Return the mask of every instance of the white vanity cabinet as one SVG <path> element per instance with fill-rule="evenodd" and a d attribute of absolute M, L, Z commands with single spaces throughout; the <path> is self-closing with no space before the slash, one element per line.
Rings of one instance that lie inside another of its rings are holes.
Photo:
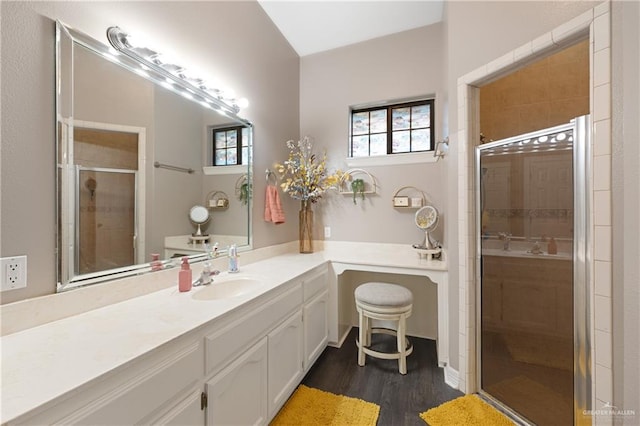
<path fill-rule="evenodd" d="M 37 414 L 25 418 L 13 424 L 49 424 L 82 425 L 146 424 L 161 425 L 179 424 L 186 425 L 203 425 L 205 420 L 200 404 L 201 400 L 204 350 L 201 341 L 184 341 L 172 344 L 167 348 L 149 354 L 134 361 L 119 373 L 108 375 L 97 383 L 77 389 Z"/>
<path fill-rule="evenodd" d="M 207 425 L 252 424 L 266 424 L 270 415 L 269 406 L 269 352 L 291 344 L 288 340 L 297 339 L 301 348 L 301 340 L 290 325 L 299 313 L 302 300 L 302 288 L 298 282 L 292 284 L 282 293 L 252 309 L 248 307 L 237 313 L 226 325 L 205 337 L 207 377 L 214 375 L 206 382 L 207 402 Z M 289 371 L 293 368 L 284 362 L 273 371 Z M 301 360 L 297 367 L 301 370 Z"/>
<path fill-rule="evenodd" d="M 239 313 L 236 319 L 205 337 L 207 377 L 212 377 L 206 382 L 207 402 L 207 425 L 244 424 L 266 424 L 274 417 L 300 383 L 306 371 L 323 351 L 327 344 L 327 305 L 328 299 L 327 266 L 323 265 L 285 285 L 285 291 L 244 314 Z"/>
<path fill-rule="evenodd" d="M 327 345 L 328 266 L 324 264 L 276 286 L 271 290 L 244 303 L 210 321 L 117 366 L 107 373 L 55 397 L 6 424 L 123 425 L 127 424 L 170 425 L 193 425 L 268 424 L 294 391 L 307 371 Z M 193 309 L 210 309 L 213 304 L 206 302 L 199 305 L 188 305 Z"/>

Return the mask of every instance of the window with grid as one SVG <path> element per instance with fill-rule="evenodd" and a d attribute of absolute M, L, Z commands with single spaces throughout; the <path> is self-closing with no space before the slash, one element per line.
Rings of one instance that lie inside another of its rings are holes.
<path fill-rule="evenodd" d="M 248 128 L 243 126 L 228 127 L 212 129 L 213 151 L 213 166 L 237 165 L 246 164 L 248 157 L 249 137 L 248 132 Z"/>
<path fill-rule="evenodd" d="M 350 157 L 378 156 L 391 154 L 432 151 L 434 138 L 434 99 L 383 106 L 358 109 L 352 109 L 351 114 Z"/>

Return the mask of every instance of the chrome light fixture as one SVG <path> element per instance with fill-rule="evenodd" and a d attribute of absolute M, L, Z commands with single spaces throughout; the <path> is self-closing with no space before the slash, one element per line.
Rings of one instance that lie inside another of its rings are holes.
<path fill-rule="evenodd" d="M 208 86 L 204 80 L 193 75 L 180 65 L 164 60 L 162 54 L 146 46 L 138 46 L 132 41 L 133 37 L 115 26 L 107 29 L 107 38 L 116 51 L 132 59 L 140 65 L 137 73 L 156 81 L 164 87 L 177 93 L 189 99 L 195 100 L 204 106 L 217 111 L 221 114 L 235 116 L 239 113 L 240 109 L 248 106 L 248 101 L 244 98 L 238 99 L 218 88 Z"/>
<path fill-rule="evenodd" d="M 444 140 L 436 142 L 436 144 L 434 150 L 434 157 L 437 157 L 438 160 L 445 157 L 449 149 L 449 139 L 447 136 Z"/>

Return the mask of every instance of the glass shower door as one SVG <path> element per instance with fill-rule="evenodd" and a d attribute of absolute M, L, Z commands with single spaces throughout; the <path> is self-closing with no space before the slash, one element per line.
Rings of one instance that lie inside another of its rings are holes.
<path fill-rule="evenodd" d="M 577 136 L 574 123 L 482 145 L 477 148 L 478 216 L 480 266 L 479 317 L 479 372 L 481 395 L 526 420 L 539 425 L 574 425 L 574 281 L 575 197 L 574 190 L 574 145 Z"/>
<path fill-rule="evenodd" d="M 78 220 L 76 274 L 84 274 L 127 266 L 135 263 L 136 195 L 136 170 L 86 168 L 78 167 L 77 190 L 77 222 Z"/>

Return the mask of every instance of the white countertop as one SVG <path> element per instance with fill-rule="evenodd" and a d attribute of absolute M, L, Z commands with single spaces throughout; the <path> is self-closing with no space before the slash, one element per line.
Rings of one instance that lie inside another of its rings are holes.
<path fill-rule="evenodd" d="M 285 254 L 243 265 L 241 255 L 240 274 L 231 274 L 232 278 L 247 276 L 258 277 L 265 285 L 252 292 L 235 298 L 202 301 L 193 299 L 191 295 L 204 288 L 194 288 L 191 292 L 179 293 L 175 284 L 177 269 L 158 274 L 158 279 L 167 281 L 164 289 L 4 336 L 0 340 L 2 355 L 2 382 L 0 423 L 5 423 L 29 412 L 73 390 L 123 366 L 148 352 L 222 316 L 249 301 L 329 261 L 358 264 L 441 271 L 447 271 L 446 262 L 421 258 L 407 245 L 387 244 L 325 242 L 324 250 L 311 254 Z M 194 277 L 199 273 L 202 267 L 202 263 L 193 265 Z M 224 272 L 214 279 L 222 282 L 229 274 Z"/>

